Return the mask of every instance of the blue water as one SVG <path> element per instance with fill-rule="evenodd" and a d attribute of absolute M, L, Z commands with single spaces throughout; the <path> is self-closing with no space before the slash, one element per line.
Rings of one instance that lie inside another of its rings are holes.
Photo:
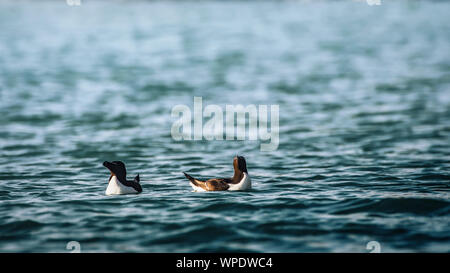
<path fill-rule="evenodd" d="M 369 6 L 363 1 L 206 2 L 84 1 L 77 7 L 56 1 L 0 1 L 0 252 L 67 252 L 68 241 L 79 241 L 82 252 L 366 252 L 368 241 L 378 241 L 382 252 L 450 252 L 450 16 L 450 3 L 430 1 L 383 1 L 381 6 Z M 176 141 L 171 138 L 172 107 L 178 104 L 192 105 L 194 96 L 202 97 L 204 104 L 280 105 L 280 145 L 275 152 L 260 152 L 260 141 Z M 200 177 L 232 176 L 232 158 L 237 154 L 245 156 L 253 185 L 253 191 L 194 193 L 181 171 Z M 129 178 L 140 172 L 144 192 L 140 195 L 104 196 L 109 173 L 101 164 L 104 160 L 123 160 L 127 165 Z"/>

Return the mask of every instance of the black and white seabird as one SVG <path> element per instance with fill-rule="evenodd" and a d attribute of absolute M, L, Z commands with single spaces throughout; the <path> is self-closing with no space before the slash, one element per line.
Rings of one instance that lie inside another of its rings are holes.
<path fill-rule="evenodd" d="M 110 162 L 106 161 L 102 164 L 111 171 L 111 175 L 109 179 L 109 183 L 105 193 L 108 195 L 133 194 L 137 194 L 142 192 L 142 188 L 140 184 L 140 179 L 139 174 L 135 177 L 133 181 L 126 179 L 126 171 L 125 164 L 120 161 L 114 161 Z"/>
<path fill-rule="evenodd" d="M 245 158 L 242 156 L 237 156 L 233 159 L 234 173 L 233 178 L 215 178 L 204 181 L 199 180 L 194 178 L 186 173 L 183 172 L 186 177 L 190 180 L 190 184 L 195 191 L 230 191 L 247 190 L 251 189 L 251 180 L 248 174 Z"/>

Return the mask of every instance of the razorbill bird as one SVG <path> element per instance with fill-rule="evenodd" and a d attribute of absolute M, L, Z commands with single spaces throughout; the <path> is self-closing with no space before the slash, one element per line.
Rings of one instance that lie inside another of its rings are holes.
<path fill-rule="evenodd" d="M 108 186 L 106 190 L 106 195 L 134 194 L 140 193 L 142 192 L 142 188 L 140 184 L 140 179 L 139 174 L 135 177 L 133 181 L 126 179 L 126 171 L 125 164 L 120 161 L 114 161 L 110 162 L 106 161 L 102 165 L 109 169 L 111 174 L 109 180 Z"/>
<path fill-rule="evenodd" d="M 204 181 L 199 180 L 194 178 L 187 173 L 183 172 L 185 176 L 190 180 L 190 184 L 195 191 L 230 191 L 247 190 L 251 189 L 251 180 L 248 174 L 245 157 L 241 156 L 236 156 L 233 160 L 234 174 L 232 178 L 215 178 Z"/>

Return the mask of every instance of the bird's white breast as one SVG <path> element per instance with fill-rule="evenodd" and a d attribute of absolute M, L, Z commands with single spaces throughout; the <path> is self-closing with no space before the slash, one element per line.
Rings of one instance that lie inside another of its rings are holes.
<path fill-rule="evenodd" d="M 126 194 L 139 193 L 132 187 L 128 187 L 120 183 L 116 176 L 113 176 L 110 180 L 107 188 L 105 194 L 108 195 L 115 195 Z"/>
<path fill-rule="evenodd" d="M 243 174 L 244 175 L 240 182 L 237 184 L 229 184 L 228 192 L 229 191 L 246 190 L 252 189 L 251 188 L 251 180 L 249 176 L 245 171 Z"/>

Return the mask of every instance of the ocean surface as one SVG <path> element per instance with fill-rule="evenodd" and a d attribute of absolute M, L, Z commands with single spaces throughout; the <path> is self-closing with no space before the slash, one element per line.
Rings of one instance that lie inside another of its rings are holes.
<path fill-rule="evenodd" d="M 450 3 L 431 1 L 382 1 L 380 6 L 370 6 L 364 1 L 247 1 L 243 2 L 177 1 L 81 1 L 81 6 L 68 6 L 64 0 L 56 1 L 0 1 L 0 252 L 71 252 L 66 248 L 69 241 L 78 241 L 83 252 L 368 252 L 367 243 L 377 241 L 381 252 L 450 252 Z M 203 105 L 279 105 L 279 148 L 271 152 L 262 152 L 259 145 L 265 141 L 177 141 L 172 138 L 171 127 L 176 120 L 171 115 L 172 108 L 180 103 L 192 107 L 194 96 L 203 98 Z M 201 178 L 232 176 L 232 158 L 237 154 L 245 156 L 254 188 L 247 192 L 193 192 L 182 172 Z M 140 173 L 143 193 L 139 195 L 104 196 L 110 172 L 101 165 L 105 161 L 121 160 L 126 163 L 129 179 Z"/>

